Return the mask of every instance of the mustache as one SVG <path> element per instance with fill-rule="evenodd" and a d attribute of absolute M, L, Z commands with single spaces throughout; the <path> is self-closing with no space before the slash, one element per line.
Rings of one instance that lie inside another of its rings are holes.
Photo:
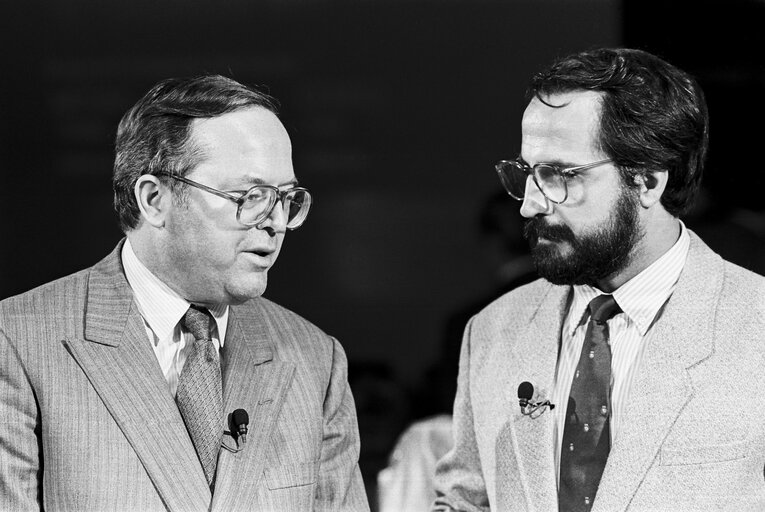
<path fill-rule="evenodd" d="M 576 242 L 576 238 L 571 228 L 565 225 L 552 225 L 547 223 L 543 217 L 534 217 L 524 222 L 523 234 L 524 238 L 528 240 L 533 247 L 537 242 L 540 237 L 550 241 L 561 241 Z"/>

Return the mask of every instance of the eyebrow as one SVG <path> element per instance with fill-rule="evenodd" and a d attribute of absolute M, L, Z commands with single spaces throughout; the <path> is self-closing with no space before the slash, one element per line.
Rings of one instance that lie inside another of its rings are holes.
<path fill-rule="evenodd" d="M 267 183 L 262 178 L 250 176 L 248 176 L 243 179 L 242 183 L 249 188 L 250 187 L 260 185 L 270 185 Z M 293 187 L 298 185 L 298 180 L 295 178 L 289 181 L 275 185 L 277 188 L 281 188 L 289 186 L 293 186 Z M 226 187 L 229 189 L 236 189 L 237 185 L 233 185 L 230 187 Z"/>
<path fill-rule="evenodd" d="M 545 164 L 552 165 L 563 169 L 581 166 L 582 164 L 571 162 L 567 162 L 560 159 L 554 159 L 552 160 L 547 160 L 538 162 L 534 165 Z M 519 160 L 530 167 L 534 167 L 519 155 L 518 158 Z"/>

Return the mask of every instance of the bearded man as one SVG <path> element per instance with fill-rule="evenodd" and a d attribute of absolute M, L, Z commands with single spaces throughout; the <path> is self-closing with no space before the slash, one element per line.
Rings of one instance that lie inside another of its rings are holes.
<path fill-rule="evenodd" d="M 496 169 L 508 194 L 522 203 L 520 211 L 540 279 L 504 295 L 470 320 L 464 335 L 454 413 L 455 447 L 438 464 L 436 510 L 638 511 L 643 510 L 765 510 L 765 423 L 761 420 L 765 398 L 765 279 L 720 258 L 679 219 L 691 206 L 700 184 L 708 142 L 708 114 L 702 90 L 688 74 L 646 52 L 627 49 L 599 49 L 565 57 L 533 78 L 523 119 L 520 157 L 498 163 Z"/>

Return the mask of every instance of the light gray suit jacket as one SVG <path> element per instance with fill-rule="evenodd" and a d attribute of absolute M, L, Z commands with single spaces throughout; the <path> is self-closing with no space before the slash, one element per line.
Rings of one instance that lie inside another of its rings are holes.
<path fill-rule="evenodd" d="M 693 233 L 687 262 L 674 292 L 644 340 L 648 345 L 632 388 L 620 432 L 613 446 L 592 508 L 593 512 L 640 511 L 765 510 L 765 279 L 721 259 Z M 521 415 L 517 395 L 518 384 L 526 380 L 548 397 L 553 388 L 562 323 L 571 296 L 571 289 L 540 280 L 502 296 L 471 320 L 466 329 L 460 364 L 459 388 L 455 404 L 455 447 L 438 466 L 436 508 L 442 510 L 557 511 L 557 497 L 553 437 L 553 415 L 548 412 L 535 419 Z"/>
<path fill-rule="evenodd" d="M 355 407 L 346 379 L 347 361 L 340 345 L 306 320 L 262 298 L 231 308 L 222 357 L 225 412 L 242 407 L 250 413 L 250 431 L 244 448 L 239 454 L 221 450 L 213 496 L 180 414 L 161 371 L 122 270 L 119 244 L 116 250 L 93 267 L 0 303 L 0 510 L 63 510 L 198 511 L 261 510 L 296 511 L 319 510 L 369 510 L 358 466 L 359 443 Z"/>

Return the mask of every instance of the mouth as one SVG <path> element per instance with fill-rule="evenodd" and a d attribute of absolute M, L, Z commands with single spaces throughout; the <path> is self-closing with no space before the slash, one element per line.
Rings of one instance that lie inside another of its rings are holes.
<path fill-rule="evenodd" d="M 548 224 L 539 219 L 535 218 L 528 220 L 524 226 L 524 237 L 531 243 L 532 247 L 539 244 L 559 244 L 573 241 L 573 234 L 567 226 L 559 224 Z"/>
<path fill-rule="evenodd" d="M 262 268 L 267 268 L 271 266 L 273 262 L 273 255 L 275 254 L 276 250 L 272 248 L 264 247 L 266 248 L 256 248 L 249 250 L 243 252 L 253 262 L 255 266 Z"/>
<path fill-rule="evenodd" d="M 256 255 L 260 257 L 265 258 L 270 257 L 275 251 L 275 249 L 271 248 L 256 248 L 245 252 Z"/>

